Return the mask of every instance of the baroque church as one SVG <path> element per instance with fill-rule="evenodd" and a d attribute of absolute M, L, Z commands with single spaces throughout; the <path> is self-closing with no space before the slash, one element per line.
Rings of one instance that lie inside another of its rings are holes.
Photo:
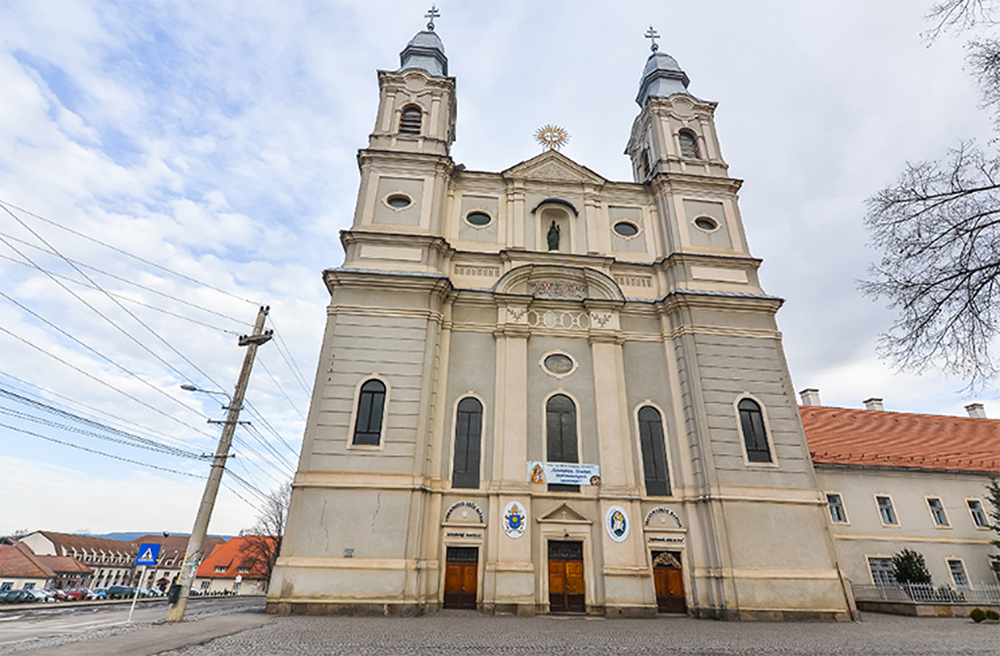
<path fill-rule="evenodd" d="M 840 571 L 775 321 L 782 300 L 763 292 L 740 217 L 737 180 L 729 177 L 713 122 L 716 103 L 695 97 L 677 60 L 653 47 L 637 91 L 639 110 L 626 146 L 634 181 L 612 181 L 552 149 L 500 172 L 468 170 L 449 157 L 456 134 L 456 85 L 433 21 L 404 47 L 397 71 L 379 71 L 379 108 L 368 146 L 358 153 L 361 181 L 352 227 L 341 234 L 344 264 L 322 273 L 331 297 L 318 370 L 282 549 L 271 582 L 267 610 L 278 613 L 414 615 L 450 607 L 519 615 L 582 613 L 612 617 L 642 617 L 668 611 L 719 619 L 849 619 L 849 593 Z M 558 147 L 561 129 L 549 126 L 542 136 Z"/>

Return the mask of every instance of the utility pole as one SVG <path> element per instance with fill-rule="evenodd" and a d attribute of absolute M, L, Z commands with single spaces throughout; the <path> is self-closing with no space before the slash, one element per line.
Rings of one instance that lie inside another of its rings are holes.
<path fill-rule="evenodd" d="M 239 337 L 239 346 L 248 346 L 243 364 L 229 408 L 212 466 L 187 548 L 179 581 L 180 589 L 176 599 L 168 608 L 167 621 L 178 622 L 183 620 L 191 586 L 194 581 L 197 568 L 203 558 L 202 548 L 227 459 L 229 455 L 229 449 L 238 421 L 257 348 L 271 339 L 273 331 L 263 331 L 264 323 L 270 307 L 260 307 L 252 335 Z"/>

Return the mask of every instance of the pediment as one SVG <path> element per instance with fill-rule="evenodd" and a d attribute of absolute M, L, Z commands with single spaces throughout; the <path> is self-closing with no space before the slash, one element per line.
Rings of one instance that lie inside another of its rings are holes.
<path fill-rule="evenodd" d="M 579 164 L 555 150 L 549 150 L 533 158 L 520 163 L 502 172 L 504 177 L 532 180 L 563 182 L 588 183 L 602 185 L 608 180 L 586 167 Z"/>
<path fill-rule="evenodd" d="M 581 513 L 573 508 L 565 502 L 563 502 L 551 510 L 538 517 L 537 521 L 541 523 L 547 522 L 550 523 L 570 523 L 579 524 L 581 523 L 590 524 L 594 523 Z"/>

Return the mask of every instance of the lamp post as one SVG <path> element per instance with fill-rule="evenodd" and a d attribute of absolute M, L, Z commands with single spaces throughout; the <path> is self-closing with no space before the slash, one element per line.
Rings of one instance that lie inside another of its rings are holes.
<path fill-rule="evenodd" d="M 233 397 L 229 399 L 228 413 L 224 425 L 186 551 L 179 580 L 180 588 L 175 602 L 170 604 L 167 616 L 168 622 L 178 622 L 183 620 L 190 591 L 198 567 L 203 557 L 202 548 L 217 495 L 229 450 L 238 420 L 257 348 L 271 339 L 272 331 L 262 331 L 269 308 L 260 307 L 252 335 L 239 337 L 239 345 L 248 347 Z M 210 393 L 220 393 L 201 389 L 186 383 L 182 389 Z"/>

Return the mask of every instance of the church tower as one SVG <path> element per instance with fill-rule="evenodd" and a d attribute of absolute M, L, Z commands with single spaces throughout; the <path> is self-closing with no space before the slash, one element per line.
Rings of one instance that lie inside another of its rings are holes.
<path fill-rule="evenodd" d="M 688 93 L 689 79 L 673 58 L 654 49 L 639 84 L 639 112 L 626 151 L 633 161 L 634 182 L 614 182 L 552 149 L 498 173 L 457 168 L 449 155 L 456 123 L 455 81 L 432 21 L 405 46 L 398 71 L 379 71 L 380 103 L 369 146 L 358 153 L 361 181 L 353 225 L 341 233 L 345 262 L 323 274 L 332 298 L 285 537 L 268 594 L 269 612 L 418 614 L 452 606 L 508 614 L 584 613 L 618 617 L 674 612 L 725 619 L 846 618 L 847 607 L 774 317 L 782 302 L 761 290 L 738 210 L 739 181 L 728 177 L 714 128 L 714 105 Z"/>

